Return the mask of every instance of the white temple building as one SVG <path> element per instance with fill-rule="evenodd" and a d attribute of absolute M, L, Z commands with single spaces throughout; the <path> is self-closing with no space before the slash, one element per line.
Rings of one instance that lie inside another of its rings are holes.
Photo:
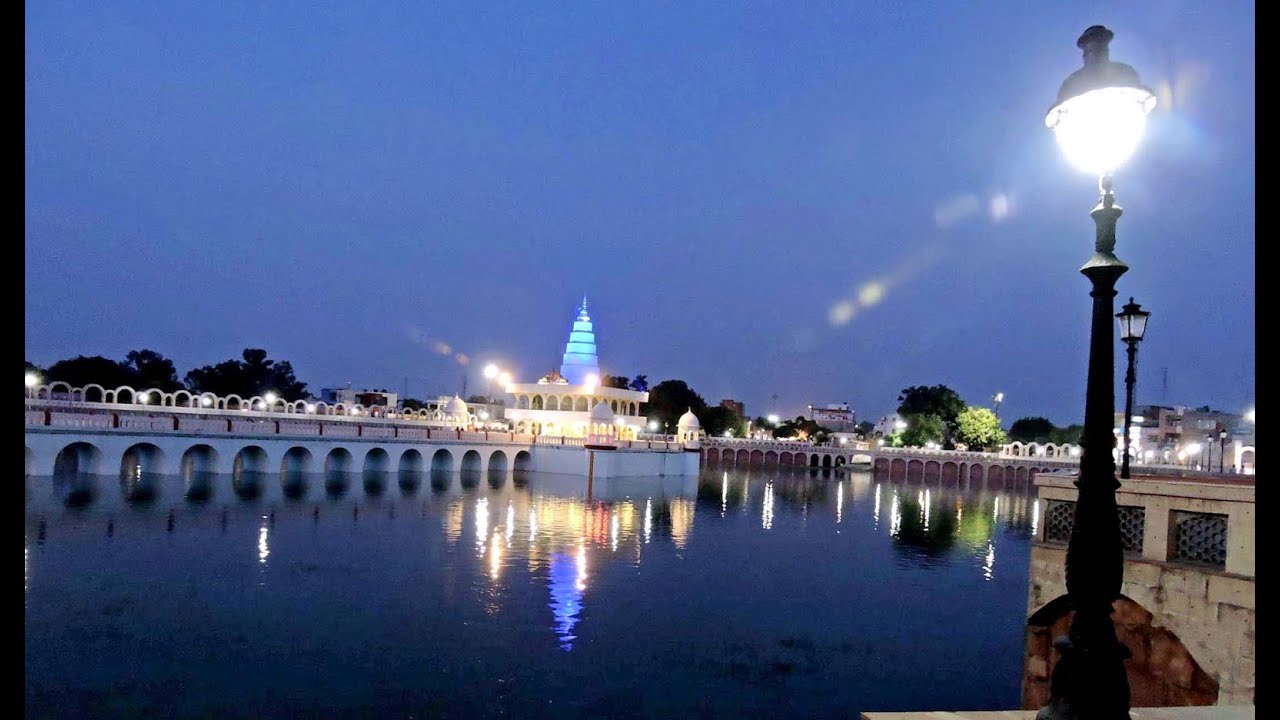
<path fill-rule="evenodd" d="M 646 419 L 641 414 L 641 404 L 648 401 L 648 393 L 601 386 L 597 348 L 593 326 L 585 296 L 572 325 L 559 371 L 553 370 L 535 383 L 512 383 L 504 389 L 511 398 L 505 412 L 505 419 L 517 433 L 582 438 L 598 434 L 602 411 L 592 414 L 601 405 L 610 412 L 614 430 L 610 436 L 616 440 L 631 440 L 644 430 Z"/>

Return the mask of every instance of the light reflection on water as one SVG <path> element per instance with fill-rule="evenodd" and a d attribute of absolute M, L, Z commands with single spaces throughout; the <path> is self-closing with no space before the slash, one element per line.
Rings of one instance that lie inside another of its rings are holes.
<path fill-rule="evenodd" d="M 654 478 L 598 483 L 590 498 L 581 479 L 533 476 L 522 483 L 422 485 L 369 497 L 356 486 L 340 497 L 313 496 L 301 503 L 272 493 L 269 477 L 259 499 L 242 502 L 215 479 L 208 503 L 182 501 L 182 478 L 159 476 L 147 502 L 123 502 L 103 493 L 83 508 L 28 501 L 25 551 L 27 703 L 63 715 L 82 714 L 84 697 L 121 694 L 124 706 L 167 716 L 292 717 L 319 706 L 338 711 L 482 717 L 527 714 L 531 707 L 588 718 L 624 714 L 686 716 L 711 703 L 717 716 L 842 713 L 873 709 L 1006 708 L 1018 704 L 1029 545 L 1039 508 L 1022 497 L 889 482 L 863 474 L 707 470 L 701 479 Z M 357 688 L 401 687 L 399 699 L 371 698 Z M 980 667 L 991 682 L 972 683 L 954 667 Z M 879 525 L 883 494 L 889 493 L 888 533 Z M 67 652 L 79 657 L 77 673 L 64 672 Z M 624 696 L 641 705 L 622 713 L 614 704 Z M 47 541 L 33 542 L 40 521 L 48 522 Z M 395 502 L 415 504 L 413 512 L 394 513 Z M 175 510 L 174 531 L 164 530 L 169 510 Z M 256 563 L 243 551 L 255 542 Z"/>

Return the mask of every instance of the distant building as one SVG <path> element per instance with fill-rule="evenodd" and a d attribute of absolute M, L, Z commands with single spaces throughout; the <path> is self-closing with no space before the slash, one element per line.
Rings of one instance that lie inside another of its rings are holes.
<path fill-rule="evenodd" d="M 745 406 L 742 402 L 731 399 L 722 399 L 720 405 L 731 410 L 740 418 L 745 417 Z"/>
<path fill-rule="evenodd" d="M 818 406 L 812 405 L 808 406 L 810 419 L 822 426 L 837 432 L 853 432 L 856 428 L 856 414 L 847 403 L 838 403 Z"/>
<path fill-rule="evenodd" d="M 896 412 L 882 417 L 876 422 L 873 433 L 880 436 L 885 437 L 899 431 L 905 427 L 905 423 L 901 417 Z"/>
<path fill-rule="evenodd" d="M 1254 429 L 1241 415 L 1211 410 L 1207 407 L 1167 406 L 1149 405 L 1135 407 L 1130 432 L 1130 450 L 1134 462 L 1186 465 L 1207 470 L 1232 469 L 1240 473 L 1251 473 L 1253 469 L 1254 449 Z M 1122 411 L 1115 414 L 1115 431 L 1118 446 L 1122 445 L 1124 416 Z"/>
<path fill-rule="evenodd" d="M 366 408 L 378 406 L 390 407 L 396 407 L 399 399 L 398 394 L 380 390 L 353 389 L 354 388 L 325 388 L 320 391 L 320 400 L 330 405 L 342 404 L 347 407 L 358 404 Z"/>

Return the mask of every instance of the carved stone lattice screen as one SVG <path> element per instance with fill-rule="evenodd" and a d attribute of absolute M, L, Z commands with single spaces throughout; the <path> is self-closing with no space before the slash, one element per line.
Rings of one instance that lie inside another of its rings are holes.
<path fill-rule="evenodd" d="M 1124 552 L 1130 554 L 1141 555 L 1143 548 L 1143 538 L 1145 530 L 1145 508 L 1138 506 L 1119 506 L 1117 509 Z"/>
<path fill-rule="evenodd" d="M 1188 562 L 1208 565 L 1220 568 L 1225 567 L 1227 548 L 1227 515 L 1175 511 L 1172 518 L 1173 532 L 1173 540 L 1170 560 L 1177 562 Z"/>
<path fill-rule="evenodd" d="M 1075 502 L 1070 501 L 1048 500 L 1045 515 L 1045 538 L 1046 542 L 1065 543 L 1069 541 L 1074 520 L 1075 510 Z"/>

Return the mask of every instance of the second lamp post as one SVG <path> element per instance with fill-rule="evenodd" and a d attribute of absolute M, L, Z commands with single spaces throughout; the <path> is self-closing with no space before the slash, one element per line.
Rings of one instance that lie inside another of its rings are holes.
<path fill-rule="evenodd" d="M 1144 311 L 1131 297 L 1129 301 L 1116 316 L 1119 322 L 1121 338 L 1127 347 L 1126 397 L 1123 428 L 1123 452 L 1120 478 L 1130 479 L 1130 456 L 1132 407 L 1136 380 L 1135 373 L 1135 363 L 1137 346 L 1143 339 L 1150 312 Z"/>

